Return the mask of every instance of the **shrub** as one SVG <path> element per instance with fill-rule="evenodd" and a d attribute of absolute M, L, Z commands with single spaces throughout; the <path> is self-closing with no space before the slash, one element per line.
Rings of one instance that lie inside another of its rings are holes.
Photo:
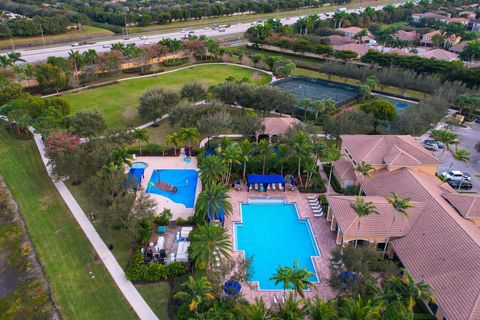
<path fill-rule="evenodd" d="M 179 276 L 187 272 L 187 267 L 185 263 L 179 262 L 175 262 L 168 265 L 164 265 L 153 262 L 149 263 L 144 263 L 143 257 L 141 253 L 137 252 L 133 257 L 128 266 L 125 273 L 127 278 L 131 281 L 136 282 L 156 282 L 161 280 L 165 280 L 170 278 Z"/>
<path fill-rule="evenodd" d="M 163 65 L 166 67 L 170 67 L 182 65 L 187 63 L 189 59 L 187 58 L 182 58 L 180 59 L 175 59 L 167 60 L 163 61 Z"/>
<path fill-rule="evenodd" d="M 173 214 L 169 208 L 164 208 L 162 212 L 157 216 L 154 219 L 154 223 L 161 226 L 168 225 L 173 215 Z"/>

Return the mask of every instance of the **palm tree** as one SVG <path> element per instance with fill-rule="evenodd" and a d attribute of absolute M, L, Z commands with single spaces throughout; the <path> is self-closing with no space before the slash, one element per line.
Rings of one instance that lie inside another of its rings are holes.
<path fill-rule="evenodd" d="M 362 174 L 361 182 L 359 191 L 359 195 L 362 195 L 362 191 L 363 183 L 365 176 L 370 177 L 370 176 L 369 172 L 373 170 L 374 168 L 371 164 L 367 163 L 364 161 L 363 161 L 355 167 L 355 171 L 357 171 Z"/>
<path fill-rule="evenodd" d="M 304 120 L 306 120 L 307 116 L 307 112 L 308 110 L 312 105 L 313 100 L 309 98 L 304 98 L 300 103 L 300 104 L 304 110 Z"/>
<path fill-rule="evenodd" d="M 96 50 L 92 49 L 88 49 L 88 50 L 82 53 L 83 59 L 83 60 L 88 62 L 91 65 L 93 65 L 95 62 L 97 58 L 97 54 Z"/>
<path fill-rule="evenodd" d="M 239 158 L 243 163 L 243 178 L 245 181 L 246 177 L 246 174 L 247 164 L 249 160 L 254 149 L 252 145 L 248 139 L 244 139 L 237 145 L 239 146 L 238 150 L 239 154 Z"/>
<path fill-rule="evenodd" d="M 132 155 L 128 152 L 128 148 L 117 148 L 119 149 L 114 149 L 111 154 L 112 161 L 116 166 L 120 167 L 124 164 L 131 166 L 131 162 L 130 159 L 132 159 Z"/>
<path fill-rule="evenodd" d="M 306 132 L 302 131 L 297 131 L 292 137 L 289 144 L 293 153 L 298 160 L 297 167 L 298 177 L 301 185 L 303 186 L 303 183 L 301 175 L 302 171 L 301 170 L 302 159 L 303 160 L 310 156 L 310 152 L 312 147 L 312 142 L 310 136 Z"/>
<path fill-rule="evenodd" d="M 172 134 L 166 136 L 166 141 L 168 144 L 172 144 L 174 148 L 174 153 L 175 157 L 177 155 L 177 151 L 178 145 L 182 140 L 182 137 L 177 132 L 173 132 Z"/>
<path fill-rule="evenodd" d="M 257 150 L 259 154 L 260 154 L 262 158 L 263 164 L 262 174 L 265 174 L 266 164 L 266 158 L 271 155 L 272 149 L 270 144 L 268 140 L 264 139 L 257 144 Z"/>
<path fill-rule="evenodd" d="M 341 305 L 339 309 L 339 313 L 342 319 L 349 320 L 371 320 L 380 318 L 380 310 L 379 306 L 373 304 L 371 300 L 364 300 L 360 295 L 355 299 L 352 297 L 346 297 L 342 299 Z"/>
<path fill-rule="evenodd" d="M 189 302 L 189 310 L 192 311 L 196 310 L 199 305 L 204 302 L 215 299 L 212 290 L 212 286 L 205 276 L 200 278 L 201 279 L 196 279 L 191 276 L 190 275 L 188 281 L 183 284 L 182 285 L 183 290 L 178 292 L 174 295 L 174 299 L 177 299 Z"/>
<path fill-rule="evenodd" d="M 214 219 L 216 214 L 222 212 L 228 217 L 232 212 L 233 208 L 229 200 L 230 198 L 228 194 L 227 195 L 228 187 L 221 184 L 214 183 L 207 186 L 199 195 L 197 199 L 195 214 L 197 215 L 200 214 L 197 218 L 202 218 L 203 221 L 210 220 L 210 224 Z"/>
<path fill-rule="evenodd" d="M 385 255 L 391 234 L 392 229 L 396 219 L 397 213 L 399 213 L 408 218 L 408 214 L 407 210 L 411 208 L 415 208 L 416 207 L 409 202 L 411 202 L 411 198 L 407 197 L 407 198 L 402 199 L 394 192 L 392 192 L 392 198 L 391 198 L 387 196 L 385 197 L 389 204 L 392 205 L 395 210 L 395 212 L 389 230 L 388 234 L 383 253 L 383 255 Z"/>
<path fill-rule="evenodd" d="M 233 144 L 228 145 L 225 149 L 221 150 L 221 157 L 222 161 L 228 165 L 228 172 L 226 177 L 225 182 L 228 186 L 230 180 L 233 164 L 240 164 L 239 157 L 239 147 L 237 143 L 233 143 Z"/>
<path fill-rule="evenodd" d="M 238 309 L 240 318 L 244 320 L 268 320 L 272 318 L 270 314 L 271 310 L 266 306 L 264 301 L 262 297 L 258 298 L 257 296 L 254 303 L 246 303 L 239 306 Z"/>
<path fill-rule="evenodd" d="M 391 277 L 387 282 L 385 290 L 391 290 L 399 294 L 401 298 L 401 300 L 409 311 L 412 312 L 415 306 L 418 301 L 424 301 L 436 303 L 434 296 L 432 294 L 432 287 L 428 284 L 422 281 L 417 283 L 413 278 L 410 273 L 404 270 L 404 275 L 401 279 L 396 277 Z"/>
<path fill-rule="evenodd" d="M 72 63 L 74 67 L 74 71 L 77 72 L 78 72 L 79 67 L 80 68 L 83 63 L 83 57 L 81 53 L 77 50 L 75 51 L 71 50 L 68 52 L 69 58 L 69 59 Z"/>
<path fill-rule="evenodd" d="M 198 142 L 199 133 L 197 129 L 192 127 L 190 128 L 182 128 L 180 133 L 180 137 L 181 135 L 183 141 L 186 141 L 188 145 L 188 150 L 190 156 L 192 151 L 191 148 L 191 142 Z"/>
<path fill-rule="evenodd" d="M 286 267 L 278 266 L 276 271 L 274 275 L 269 278 L 270 279 L 268 280 L 275 281 L 275 285 L 282 283 L 283 287 L 283 296 L 285 296 L 285 293 L 286 289 L 292 289 L 291 285 L 290 284 L 290 272 L 289 267 Z"/>
<path fill-rule="evenodd" d="M 297 293 L 303 298 L 305 298 L 304 289 L 308 289 L 312 286 L 312 282 L 308 279 L 315 275 L 306 268 L 299 268 L 297 260 L 294 260 L 293 268 L 288 267 L 289 273 L 289 280 L 292 284 L 296 293 Z"/>
<path fill-rule="evenodd" d="M 303 299 L 296 300 L 293 294 L 291 292 L 286 300 L 286 301 L 278 304 L 278 312 L 275 314 L 274 319 L 289 320 L 304 320 L 307 314 L 307 308 Z"/>
<path fill-rule="evenodd" d="M 355 203 L 351 203 L 350 206 L 353 209 L 357 215 L 358 219 L 356 235 L 355 242 L 355 249 L 357 246 L 357 244 L 359 236 L 359 232 L 362 218 L 367 216 L 371 214 L 379 214 L 379 213 L 376 209 L 375 205 L 371 202 L 365 202 L 363 198 L 359 197 L 356 197 L 356 199 Z"/>
<path fill-rule="evenodd" d="M 312 320 L 332 320 L 337 319 L 337 309 L 333 300 L 329 301 L 322 299 L 315 295 L 315 299 L 311 300 L 309 299 L 307 302 L 308 311 Z"/>
<path fill-rule="evenodd" d="M 316 100 L 312 102 L 311 106 L 315 111 L 315 120 L 319 119 L 318 118 L 319 113 L 323 113 L 326 109 L 326 101 L 324 100 Z"/>
<path fill-rule="evenodd" d="M 458 149 L 453 155 L 453 157 L 454 161 L 450 164 L 449 169 L 451 168 L 453 164 L 455 160 L 467 163 L 470 161 L 470 154 L 469 150 L 465 149 Z M 458 188 L 460 189 L 462 185 L 463 179 L 460 182 L 459 186 Z"/>
<path fill-rule="evenodd" d="M 203 186 L 207 187 L 215 183 L 222 181 L 227 172 L 227 168 L 223 164 L 218 156 L 211 155 L 206 157 L 201 161 L 199 165 L 200 173 L 200 177 Z"/>
<path fill-rule="evenodd" d="M 212 224 L 201 224 L 195 232 L 192 232 L 190 236 L 191 244 L 191 257 L 195 262 L 195 266 L 205 268 L 208 270 L 217 257 L 222 258 L 229 258 L 231 250 L 231 243 L 229 235 L 226 229 Z"/>
<path fill-rule="evenodd" d="M 150 138 L 148 131 L 144 129 L 134 129 L 132 133 L 134 138 L 135 139 L 139 142 L 138 143 L 140 155 L 142 155 L 141 142 L 147 142 L 151 139 Z"/>
<path fill-rule="evenodd" d="M 334 168 L 334 161 L 339 159 L 341 154 L 339 149 L 336 144 L 333 144 L 327 149 L 326 154 L 326 160 L 331 162 L 331 166 L 329 174 L 327 192 L 328 195 L 330 193 L 331 185 L 331 180 Z"/>
<path fill-rule="evenodd" d="M 449 130 L 432 130 L 432 137 L 436 140 L 441 142 L 444 143 L 444 148 L 442 152 L 441 157 L 442 158 L 445 151 L 447 148 L 450 152 L 450 146 L 452 145 L 456 145 L 459 143 L 458 140 L 458 134 L 456 134 Z"/>

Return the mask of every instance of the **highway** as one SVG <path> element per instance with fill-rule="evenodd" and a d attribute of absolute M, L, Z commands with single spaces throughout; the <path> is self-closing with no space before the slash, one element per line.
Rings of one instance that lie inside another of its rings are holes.
<path fill-rule="evenodd" d="M 164 38 L 172 38 L 181 39 L 189 34 L 202 35 L 209 37 L 214 37 L 225 36 L 231 34 L 243 33 L 255 23 L 244 23 L 232 24 L 229 28 L 215 29 L 209 28 L 190 30 L 183 30 L 179 32 L 166 33 L 150 35 L 141 37 L 137 36 L 126 39 L 101 41 L 90 44 L 77 46 L 67 45 L 63 45 L 37 49 L 17 50 L 21 55 L 22 59 L 29 63 L 32 63 L 46 60 L 49 56 L 68 57 L 68 53 L 72 50 L 76 50 L 81 53 L 90 49 L 94 49 L 98 53 L 109 51 L 112 44 L 120 42 L 125 44 L 134 43 L 138 46 L 157 42 Z M 283 24 L 290 25 L 295 23 L 301 16 L 293 17 L 280 19 Z M 335 11 L 318 14 L 321 19 L 325 19 L 333 17 Z M 367 7 L 360 7 L 355 9 L 346 10 L 346 12 L 361 12 Z M 377 10 L 382 9 L 383 6 L 372 7 Z M 393 6 L 401 5 L 398 3 Z"/>

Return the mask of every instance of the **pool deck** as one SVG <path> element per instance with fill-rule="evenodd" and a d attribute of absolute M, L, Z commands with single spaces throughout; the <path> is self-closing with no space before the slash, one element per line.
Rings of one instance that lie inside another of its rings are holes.
<path fill-rule="evenodd" d="M 172 157 L 170 156 L 166 157 L 158 156 L 138 156 L 131 162 L 145 162 L 149 166 L 145 169 L 144 176 L 140 185 L 141 189 L 145 190 L 152 174 L 154 169 L 192 169 L 198 171 L 197 160 L 195 157 L 191 157 L 190 163 L 186 163 L 183 156 Z M 148 193 L 155 201 L 157 205 L 157 212 L 161 212 L 165 208 L 170 208 L 173 214 L 172 220 L 173 219 L 181 218 L 186 220 L 186 219 L 194 214 L 194 208 L 186 208 L 184 204 L 177 203 L 166 197 L 152 193 Z M 196 199 L 201 191 L 201 186 L 200 179 L 198 179 L 197 184 L 195 198 Z"/>
<path fill-rule="evenodd" d="M 225 226 L 228 230 L 231 238 L 232 244 L 234 243 L 233 232 L 233 223 L 241 221 L 241 203 L 248 203 L 248 197 L 284 197 L 288 203 L 296 203 L 297 208 L 300 218 L 309 219 L 311 227 L 321 255 L 322 256 L 313 258 L 314 265 L 320 282 L 314 283 L 314 288 L 305 292 L 306 297 L 313 297 L 316 295 L 329 299 L 336 296 L 335 292 L 328 286 L 328 279 L 330 276 L 330 271 L 329 266 L 330 262 L 331 252 L 335 247 L 334 238 L 324 217 L 313 217 L 307 197 L 312 194 L 301 193 L 297 191 L 269 191 L 261 193 L 257 191 L 242 191 L 232 190 L 229 192 L 233 209 L 232 214 L 226 219 Z M 254 301 L 256 297 L 262 297 L 267 304 L 272 304 L 275 294 L 280 301 L 283 291 L 273 290 L 257 290 L 253 284 L 252 289 L 245 285 L 242 289 L 243 297 L 250 301 Z M 233 256 L 243 255 L 242 251 L 234 251 Z"/>

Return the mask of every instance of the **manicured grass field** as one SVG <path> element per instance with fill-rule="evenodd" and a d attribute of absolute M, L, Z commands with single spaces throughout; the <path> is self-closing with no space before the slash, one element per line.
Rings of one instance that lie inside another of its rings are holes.
<path fill-rule="evenodd" d="M 79 41 L 83 40 L 97 38 L 95 37 L 113 36 L 113 32 L 102 28 L 92 27 L 94 26 L 83 25 L 81 32 L 73 31 L 62 34 L 54 35 L 45 35 L 45 41 L 47 45 L 55 43 L 59 43 Z M 34 36 L 32 37 L 14 37 L 13 41 L 16 46 L 28 46 L 29 43 L 32 43 L 32 46 L 43 46 L 43 41 L 41 36 Z M 12 49 L 10 38 L 5 40 L 0 40 L 0 49 Z"/>
<path fill-rule="evenodd" d="M 232 76 L 237 79 L 241 79 L 246 77 L 259 84 L 264 84 L 270 82 L 270 76 L 264 74 L 257 80 L 252 79 L 256 71 L 239 66 L 225 65 L 201 65 L 167 74 L 160 74 L 156 77 L 150 77 L 126 81 L 113 85 L 93 89 L 89 89 L 74 93 L 70 93 L 63 96 L 71 104 L 73 113 L 82 110 L 91 110 L 96 109 L 104 115 L 110 129 L 120 129 L 126 127 L 127 123 L 123 115 L 126 109 L 130 108 L 136 112 L 139 103 L 139 99 L 144 92 L 149 89 L 158 87 L 178 91 L 184 84 L 194 81 L 203 84 L 206 88 L 211 85 L 223 82 L 227 77 Z M 142 119 L 136 118 L 133 124 L 140 124 Z"/>
<path fill-rule="evenodd" d="M 135 286 L 145 300 L 159 318 L 160 319 L 168 319 L 168 305 L 169 285 L 165 282 L 158 282 L 160 283 L 144 284 L 139 284 L 135 285 Z"/>
<path fill-rule="evenodd" d="M 47 175 L 33 140 L 24 141 L 13 138 L 2 128 L 0 132 L 0 172 L 18 204 L 39 259 L 42 264 L 51 287 L 53 299 L 60 312 L 63 319 L 87 320 L 122 319 L 137 319 L 135 315 L 91 246 Z"/>

